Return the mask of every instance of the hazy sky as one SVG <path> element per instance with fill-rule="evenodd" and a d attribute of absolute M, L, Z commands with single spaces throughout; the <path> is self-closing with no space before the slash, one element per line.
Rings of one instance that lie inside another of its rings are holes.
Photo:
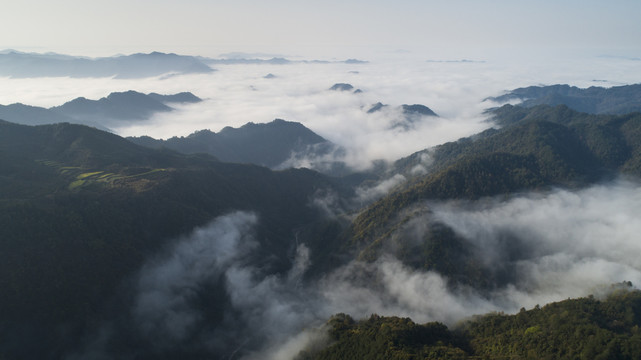
<path fill-rule="evenodd" d="M 441 53 L 453 56 L 475 56 L 519 49 L 534 51 L 579 51 L 594 55 L 607 54 L 641 57 L 641 27 L 638 22 L 641 11 L 641 0 L 542 0 L 538 1 L 504 0 L 481 1 L 463 0 L 436 1 L 432 0 L 330 0 L 316 1 L 294 0 L 153 0 L 114 0 L 110 1 L 62 0 L 22 0 L 5 2 L 0 17 L 0 47 L 36 52 L 53 51 L 77 55 L 106 56 L 121 53 L 160 51 L 213 56 L 229 51 L 267 51 L 291 55 L 318 56 L 365 54 L 371 49 L 389 51 L 402 49 L 418 53 Z"/>

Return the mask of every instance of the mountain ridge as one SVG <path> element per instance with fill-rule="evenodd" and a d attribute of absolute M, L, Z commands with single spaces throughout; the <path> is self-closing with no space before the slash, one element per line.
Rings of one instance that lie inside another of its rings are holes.
<path fill-rule="evenodd" d="M 155 93 L 145 94 L 132 90 L 124 92 L 114 92 L 98 100 L 91 100 L 84 97 L 79 97 L 60 105 L 49 108 L 45 108 L 20 104 L 0 105 L 0 118 L 9 121 L 29 125 L 39 125 L 66 122 L 92 126 L 104 130 L 109 130 L 109 127 L 125 121 L 143 121 L 158 112 L 169 112 L 175 109 L 167 104 L 180 103 L 196 103 L 203 100 L 189 92 L 183 92 L 171 95 L 163 95 Z"/>
<path fill-rule="evenodd" d="M 503 95 L 487 99 L 501 103 L 516 100 L 521 100 L 521 106 L 530 107 L 543 104 L 550 105 L 565 105 L 576 111 L 597 114 L 615 114 L 622 115 L 628 113 L 641 111 L 641 84 L 618 86 L 607 88 L 599 87 L 579 88 L 574 86 L 557 84 L 548 86 L 533 86 L 511 90 Z"/>
<path fill-rule="evenodd" d="M 222 161 L 230 162 L 251 163 L 276 169 L 294 157 L 321 156 L 332 151 L 336 146 L 299 123 L 276 119 L 269 123 L 259 124 L 249 122 L 239 128 L 226 127 L 217 133 L 207 130 L 201 130 L 184 137 L 175 137 L 164 140 L 158 140 L 148 137 L 133 137 L 127 138 L 137 144 L 155 148 L 166 147 L 184 153 L 207 153 L 214 156 Z"/>
<path fill-rule="evenodd" d="M 72 77 L 76 78 L 93 77 L 113 77 L 126 79 L 150 77 L 164 75 L 170 73 L 182 74 L 199 73 L 209 73 L 215 71 L 194 56 L 187 56 L 170 53 L 153 52 L 148 54 L 140 53 L 110 57 L 91 58 L 57 54 L 50 54 L 28 53 L 11 51 L 0 53 L 0 76 L 7 76 L 17 78 L 52 77 Z"/>

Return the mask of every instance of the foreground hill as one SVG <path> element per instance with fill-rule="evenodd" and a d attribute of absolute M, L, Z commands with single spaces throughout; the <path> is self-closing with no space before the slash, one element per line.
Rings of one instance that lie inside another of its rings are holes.
<path fill-rule="evenodd" d="M 19 78 L 48 77 L 72 77 L 76 78 L 91 77 L 142 78 L 170 74 L 208 73 L 214 70 L 195 57 L 155 52 L 147 54 L 137 54 L 98 58 L 89 58 L 47 53 L 47 54 L 28 53 L 13 51 L 5 51 L 0 54 L 0 76 L 5 76 Z"/>
<path fill-rule="evenodd" d="M 274 172 L 258 166 L 223 163 L 207 155 L 189 156 L 166 150 L 154 150 L 139 146 L 115 135 L 79 125 L 61 124 L 34 127 L 0 122 L 0 225 L 0 253 L 4 254 L 0 267 L 0 355 L 9 358 L 60 358 L 79 345 L 99 323 L 124 316 L 122 324 L 114 324 L 125 341 L 114 347 L 113 352 L 153 354 L 155 350 L 140 337 L 127 331 L 132 325 L 125 315 L 130 312 L 131 282 L 144 263 L 168 245 L 170 240 L 205 225 L 215 217 L 243 210 L 258 216 L 252 232 L 255 243 L 245 260 L 257 265 L 264 274 L 277 274 L 290 269 L 297 246 L 304 244 L 316 254 L 333 238 L 341 225 L 326 221 L 312 201 L 318 191 L 339 189 L 325 177 L 309 170 L 293 170 Z M 208 321 L 200 324 L 214 330 L 221 328 L 221 318 L 230 316 L 224 282 L 215 282 L 195 285 L 196 297 L 211 304 L 204 316 Z"/>
<path fill-rule="evenodd" d="M 167 148 L 187 154 L 200 153 L 207 153 L 225 162 L 250 163 L 275 168 L 286 166 L 289 160 L 292 164 L 298 159 L 309 157 L 314 158 L 321 157 L 335 150 L 336 146 L 299 123 L 277 119 L 269 123 L 263 124 L 248 123 L 239 128 L 226 127 L 217 133 L 207 130 L 202 130 L 185 137 L 175 137 L 165 140 L 158 140 L 148 137 L 132 137 L 128 139 L 137 144 L 153 148 Z"/>
<path fill-rule="evenodd" d="M 476 317 L 450 330 L 445 325 L 438 323 L 417 324 L 406 318 L 373 316 L 357 321 L 344 314 L 335 315 L 329 322 L 330 344 L 325 347 L 308 349 L 300 353 L 296 359 L 445 359 L 638 359 L 641 355 L 641 335 L 638 330 L 641 325 L 641 291 L 619 290 L 601 301 L 592 297 L 562 301 L 529 310 L 522 309 L 517 315 L 491 314 Z"/>
<path fill-rule="evenodd" d="M 555 106 L 556 105 L 565 105 L 574 110 L 581 112 L 596 114 L 624 114 L 641 111 L 641 84 L 618 86 L 609 88 L 597 87 L 591 87 L 583 89 L 576 87 L 567 85 L 533 86 L 511 90 L 506 94 L 489 99 L 502 103 L 514 100 L 522 100 L 521 106 L 530 107 L 543 104 Z"/>

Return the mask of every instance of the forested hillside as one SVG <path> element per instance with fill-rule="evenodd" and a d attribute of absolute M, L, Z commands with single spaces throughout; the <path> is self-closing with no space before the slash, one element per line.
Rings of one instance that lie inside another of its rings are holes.
<path fill-rule="evenodd" d="M 565 105 L 576 111 L 595 114 L 617 114 L 621 115 L 633 112 L 637 112 L 641 111 L 641 84 L 635 84 L 633 85 L 615 86 L 610 88 L 598 87 L 581 88 L 567 85 L 533 86 L 511 90 L 505 94 L 497 97 L 490 98 L 490 99 L 501 103 L 517 99 L 522 101 L 521 106 L 530 107 L 543 104 L 555 106 L 556 105 Z"/>
<path fill-rule="evenodd" d="M 625 174 L 637 177 L 641 175 L 641 116 L 638 112 L 626 115 L 592 115 L 575 112 L 564 106 L 541 106 L 529 109 L 507 105 L 495 111 L 496 122 L 504 126 L 499 130 L 491 129 L 473 137 L 441 145 L 398 161 L 397 168 L 406 169 L 420 164 L 421 156 L 428 155 L 432 160 L 427 175 L 415 178 L 408 186 L 380 200 L 359 214 L 353 223 L 347 238 L 351 248 L 361 251 L 360 258 L 372 261 L 387 251 L 390 242 L 394 243 L 395 255 L 413 266 L 446 274 L 452 278 L 482 288 L 504 283 L 511 270 L 496 271 L 481 265 L 482 261 L 473 255 L 469 244 L 445 225 L 431 219 L 428 201 L 452 199 L 472 200 L 493 196 L 503 196 L 507 198 L 512 194 L 530 190 L 545 191 L 554 187 L 577 188 Z M 405 226 L 415 218 L 429 224 L 418 243 L 403 233 Z"/>
<path fill-rule="evenodd" d="M 417 324 L 406 318 L 372 316 L 368 319 L 356 321 L 346 314 L 338 314 L 328 321 L 329 335 L 328 345 L 319 349 L 306 349 L 296 359 L 546 359 L 637 359 L 641 354 L 641 334 L 638 329 L 641 324 L 641 292 L 629 290 L 622 283 L 621 288 L 603 300 L 592 297 L 568 300 L 537 307 L 529 310 L 523 309 L 516 315 L 508 315 L 499 313 L 483 315 L 464 322 L 450 329 L 440 323 Z"/>
<path fill-rule="evenodd" d="M 330 179 L 309 170 L 290 170 L 275 172 L 258 166 L 222 163 L 209 156 L 189 156 L 141 147 L 115 135 L 79 125 L 61 124 L 32 127 L 2 122 L 0 126 L 0 229 L 0 253 L 4 254 L 0 267 L 0 316 L 1 320 L 0 354 L 10 358 L 57 358 L 75 346 L 95 324 L 127 311 L 128 282 L 149 258 L 167 246 L 169 241 L 211 221 L 214 217 L 241 210 L 256 214 L 255 239 L 259 244 L 249 256 L 266 274 L 284 272 L 291 267 L 297 244 L 305 244 L 317 254 L 341 230 L 340 222 L 327 220 L 312 204 L 317 193 L 330 190 L 341 191 Z M 212 290 L 201 294 L 203 300 L 218 304 L 209 316 L 214 327 L 225 311 L 225 294 L 220 284 L 214 284 Z M 312 228 L 322 233 L 309 232 Z"/>

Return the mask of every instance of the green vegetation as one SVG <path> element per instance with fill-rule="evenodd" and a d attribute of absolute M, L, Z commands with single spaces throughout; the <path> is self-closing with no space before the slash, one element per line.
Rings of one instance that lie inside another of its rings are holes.
<path fill-rule="evenodd" d="M 325 219 L 317 209 L 309 205 L 318 191 L 343 191 L 326 177 L 308 170 L 291 170 L 276 172 L 259 166 L 223 163 L 209 156 L 179 154 L 171 151 L 146 149 L 117 136 L 84 126 L 61 124 L 32 127 L 0 122 L 0 159 L 5 166 L 0 167 L 0 252 L 3 256 L 0 269 L 0 354 L 12 358 L 57 358 L 79 344 L 70 340 L 81 338 L 87 329 L 127 311 L 118 296 L 126 296 L 122 288 L 149 258 L 167 246 L 168 242 L 231 211 L 242 210 L 255 212 L 260 218 L 254 234 L 259 245 L 247 260 L 260 263 L 263 271 L 272 274 L 285 273 L 291 266 L 292 242 L 295 238 L 312 249 L 312 254 L 322 254 L 328 236 L 333 236 L 343 228 L 342 221 Z M 215 322 L 226 312 L 226 298 L 219 286 L 209 292 L 220 293 L 208 316 Z M 313 263 L 324 264 L 313 257 Z"/>
<path fill-rule="evenodd" d="M 133 142 L 139 145 L 157 149 L 166 148 L 187 154 L 207 153 L 224 162 L 247 163 L 270 167 L 276 167 L 291 158 L 292 154 L 317 156 L 329 153 L 335 146 L 323 138 L 299 123 L 276 119 L 270 123 L 264 124 L 248 123 L 239 128 L 226 127 L 217 133 L 206 130 L 197 131 L 186 137 L 173 137 L 166 140 L 157 140 L 146 136 L 128 138 Z"/>
<path fill-rule="evenodd" d="M 638 359 L 641 355 L 641 333 L 638 328 L 641 324 L 641 292 L 619 289 L 603 300 L 590 297 L 553 303 L 527 311 L 523 308 L 517 315 L 487 314 L 467 322 L 463 327 L 462 332 L 469 341 L 474 354 L 482 358 L 535 359 Z"/>
<path fill-rule="evenodd" d="M 627 284 L 621 284 L 612 294 L 602 300 L 591 297 L 563 301 L 527 310 L 523 309 L 515 316 L 496 313 L 479 316 L 458 325 L 451 330 L 441 323 L 416 324 L 407 318 L 372 316 L 368 319 L 356 321 L 344 314 L 338 314 L 328 321 L 330 341 L 326 347 L 319 350 L 308 349 L 300 353 L 298 359 L 486 359 L 638 359 L 641 355 L 641 291 L 627 289 Z"/>
<path fill-rule="evenodd" d="M 618 86 L 609 88 L 597 87 L 591 87 L 583 89 L 567 85 L 537 86 L 533 86 L 515 89 L 504 95 L 490 99 L 499 102 L 505 102 L 516 99 L 523 100 L 522 106 L 529 107 L 544 104 L 553 106 L 562 104 L 577 111 L 586 113 L 605 114 L 624 114 L 641 111 L 641 105 L 638 100 L 641 96 L 641 84 L 636 84 L 632 85 Z"/>
<path fill-rule="evenodd" d="M 477 136 L 438 146 L 429 152 L 434 161 L 427 175 L 413 180 L 409 186 L 378 201 L 362 212 L 354 221 L 346 240 L 351 247 L 361 251 L 361 258 L 371 260 L 378 258 L 377 249 L 382 248 L 381 244 L 393 240 L 393 235 L 418 214 L 425 214 L 426 201 L 453 199 L 475 199 L 491 196 L 509 196 L 514 193 L 529 190 L 545 190 L 555 186 L 575 188 L 623 173 L 641 177 L 641 113 L 618 116 L 581 114 L 563 106 L 540 106 L 529 109 L 507 105 L 495 111 L 496 121 L 504 126 L 499 130 L 489 130 Z M 417 263 L 402 253 L 396 253 L 406 263 L 429 269 L 443 270 L 443 255 L 448 251 L 438 244 L 447 244 L 452 237 L 441 231 L 442 240 L 431 237 L 423 239 L 424 247 L 432 247 L 427 253 L 421 250 L 424 258 L 436 258 L 438 263 Z M 476 271 L 465 273 L 469 283 L 486 276 L 470 258 L 464 267 Z M 420 153 L 397 162 L 397 169 L 409 169 L 420 163 Z M 455 243 L 457 247 L 466 248 L 459 238 Z M 459 257 L 465 257 L 465 253 L 457 252 Z M 405 253 L 416 254 L 416 249 Z M 400 243 L 401 248 L 410 245 Z"/>
<path fill-rule="evenodd" d="M 354 321 L 349 315 L 339 314 L 331 318 L 328 323 L 331 344 L 320 351 L 302 351 L 296 360 L 364 359 L 381 360 L 444 359 L 467 359 L 467 353 L 460 347 L 465 345 L 449 331 L 446 326 L 440 323 L 416 324 L 407 318 L 391 317 L 381 317 L 373 314 L 368 320 Z"/>

